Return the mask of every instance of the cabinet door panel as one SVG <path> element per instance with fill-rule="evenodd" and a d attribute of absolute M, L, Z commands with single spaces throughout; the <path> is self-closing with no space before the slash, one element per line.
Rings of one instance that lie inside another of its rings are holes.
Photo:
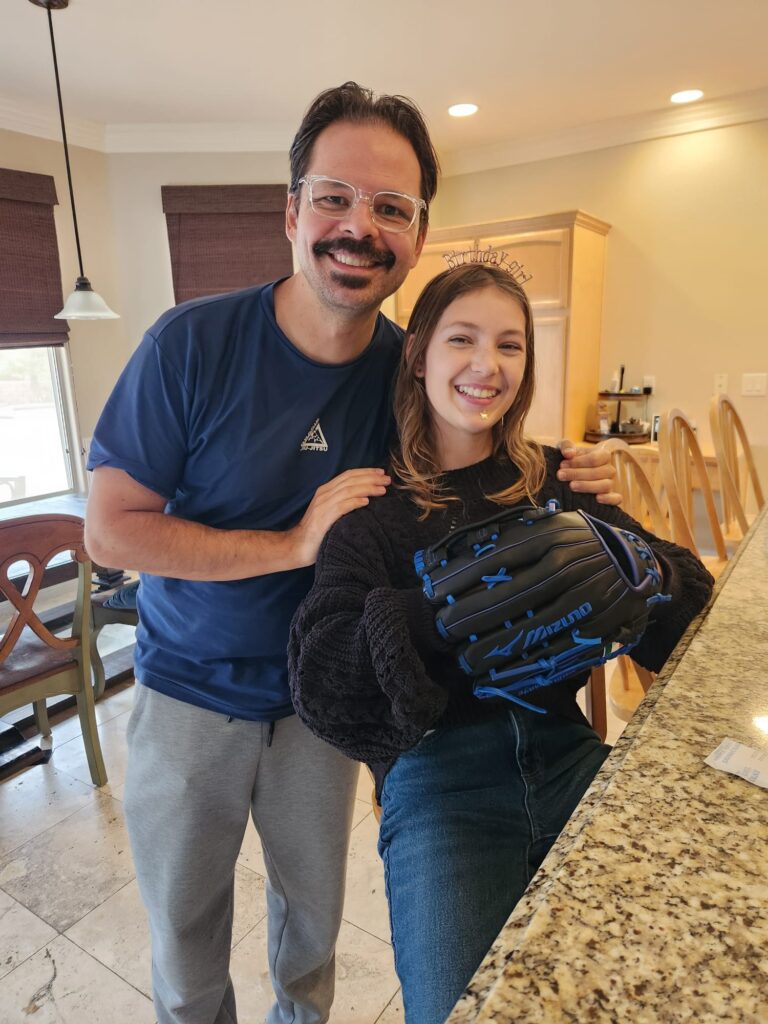
<path fill-rule="evenodd" d="M 425 244 L 417 266 L 412 270 L 395 296 L 396 304 L 396 320 L 402 327 L 406 326 L 416 300 L 426 284 L 436 275 L 449 268 L 444 256 L 451 251 L 462 251 L 471 248 L 474 244 L 470 238 L 449 243 L 442 242 Z"/>
<path fill-rule="evenodd" d="M 566 345 L 566 320 L 564 316 L 552 317 L 534 317 L 535 356 L 536 362 L 536 387 L 533 404 L 526 420 L 525 433 L 543 442 L 555 444 L 562 438 L 563 426 L 565 349 Z M 581 438 L 572 438 L 575 442 Z"/>
<path fill-rule="evenodd" d="M 569 259 L 568 231 L 560 229 L 511 236 L 482 237 L 477 244 L 481 250 L 490 247 L 493 251 L 506 253 L 506 257 L 509 262 L 517 261 L 532 278 L 523 285 L 531 303 L 536 308 L 565 308 L 568 304 L 568 281 Z"/>

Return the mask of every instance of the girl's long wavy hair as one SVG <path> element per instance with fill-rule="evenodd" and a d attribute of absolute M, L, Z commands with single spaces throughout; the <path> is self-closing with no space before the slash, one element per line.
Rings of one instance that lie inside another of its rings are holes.
<path fill-rule="evenodd" d="M 533 400 L 535 381 L 535 365 L 533 320 L 529 301 L 523 289 L 508 272 L 492 264 L 468 264 L 442 272 L 429 282 L 415 303 L 408 326 L 395 387 L 394 408 L 399 431 L 399 442 L 391 457 L 392 466 L 399 480 L 398 486 L 407 492 L 421 512 L 419 519 L 425 519 L 432 510 L 445 508 L 450 501 L 459 500 L 441 483 L 442 471 L 438 461 L 437 437 L 432 413 L 423 380 L 416 371 L 424 364 L 426 351 L 440 318 L 451 303 L 466 294 L 494 287 L 511 296 L 521 306 L 525 321 L 526 361 L 523 378 L 513 404 L 501 420 L 492 426 L 493 454 L 497 456 L 504 454 L 520 469 L 520 478 L 509 488 L 485 497 L 502 505 L 513 505 L 526 498 L 532 501 L 544 483 L 545 467 L 543 452 L 538 444 L 523 435 L 524 421 Z"/>

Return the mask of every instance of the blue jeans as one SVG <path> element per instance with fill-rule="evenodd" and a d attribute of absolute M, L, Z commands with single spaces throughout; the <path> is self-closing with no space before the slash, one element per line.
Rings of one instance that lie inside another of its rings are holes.
<path fill-rule="evenodd" d="M 399 757 L 384 781 L 379 849 L 384 865 L 396 968 L 402 987 L 406 1024 L 443 1024 L 533 876 L 610 750 L 590 727 L 551 714 L 541 715 L 514 706 L 496 720 L 440 729 L 427 735 L 416 748 Z"/>

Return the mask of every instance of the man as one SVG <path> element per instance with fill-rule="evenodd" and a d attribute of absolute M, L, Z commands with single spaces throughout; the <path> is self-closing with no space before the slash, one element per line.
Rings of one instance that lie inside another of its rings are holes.
<path fill-rule="evenodd" d="M 321 94 L 308 110 L 292 146 L 286 231 L 295 248 L 300 270 L 277 284 L 188 303 L 166 313 L 144 337 L 111 396 L 94 434 L 89 466 L 94 471 L 86 528 L 88 550 L 99 563 L 128 565 L 143 572 L 136 663 L 137 693 L 130 727 L 125 809 L 142 896 L 149 914 L 153 948 L 153 987 L 159 1024 L 231 1024 L 236 1020 L 235 999 L 228 973 L 235 864 L 250 810 L 261 838 L 268 873 L 269 967 L 276 998 L 268 1024 L 327 1022 L 334 985 L 334 948 L 342 911 L 346 859 L 357 767 L 311 735 L 292 713 L 287 686 L 286 643 L 291 616 L 311 583 L 313 565 L 322 537 L 337 518 L 382 494 L 390 480 L 379 468 L 391 439 L 389 392 L 403 333 L 378 313 L 380 302 L 398 288 L 419 258 L 438 175 L 437 160 L 420 112 L 405 98 L 374 95 L 351 82 Z M 602 455 L 578 458 L 581 489 L 609 490 L 611 472 Z"/>

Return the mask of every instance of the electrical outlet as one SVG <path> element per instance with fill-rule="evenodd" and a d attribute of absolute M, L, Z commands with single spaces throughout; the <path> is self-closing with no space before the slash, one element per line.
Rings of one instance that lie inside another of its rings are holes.
<path fill-rule="evenodd" d="M 765 396 L 768 392 L 768 373 L 744 373 L 742 377 L 741 392 L 742 396 Z"/>
<path fill-rule="evenodd" d="M 719 373 L 714 375 L 714 394 L 726 394 L 728 389 L 728 375 L 725 373 Z"/>
<path fill-rule="evenodd" d="M 643 388 L 650 388 L 655 391 L 656 384 L 656 380 L 655 376 L 651 375 L 644 375 L 643 378 Z"/>

